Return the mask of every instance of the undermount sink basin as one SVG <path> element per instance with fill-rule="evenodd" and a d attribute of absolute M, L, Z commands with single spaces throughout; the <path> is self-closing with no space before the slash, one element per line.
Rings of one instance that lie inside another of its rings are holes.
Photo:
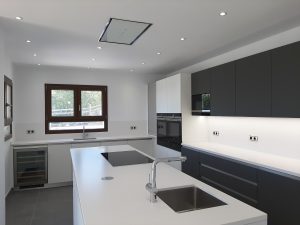
<path fill-rule="evenodd" d="M 76 138 L 72 139 L 75 140 L 76 142 L 76 140 L 80 141 L 87 140 L 94 140 L 97 138 L 93 137 L 89 137 L 91 138 Z"/>
<path fill-rule="evenodd" d="M 184 187 L 178 187 L 158 190 L 157 195 L 157 196 L 176 212 L 179 213 L 197 210 L 214 207 L 225 205 L 227 204 L 223 202 L 198 188 L 194 186 L 186 186 Z"/>

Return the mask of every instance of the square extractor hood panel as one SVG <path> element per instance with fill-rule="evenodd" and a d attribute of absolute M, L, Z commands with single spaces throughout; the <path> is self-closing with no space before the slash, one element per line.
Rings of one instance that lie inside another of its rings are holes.
<path fill-rule="evenodd" d="M 149 23 L 127 20 L 112 18 L 111 17 L 103 32 L 101 36 L 99 41 L 101 42 L 105 42 L 121 44 L 132 45 L 149 27 L 153 24 Z"/>

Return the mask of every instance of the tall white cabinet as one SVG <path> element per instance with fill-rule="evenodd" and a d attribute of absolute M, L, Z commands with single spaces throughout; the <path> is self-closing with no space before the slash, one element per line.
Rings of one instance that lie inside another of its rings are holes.
<path fill-rule="evenodd" d="M 182 103 L 184 103 L 182 100 L 185 92 L 187 91 L 187 88 L 190 83 L 187 83 L 187 79 L 188 75 L 186 74 L 178 74 L 171 76 L 156 82 L 156 113 L 182 113 Z M 158 145 L 156 145 L 155 150 L 155 158 L 172 157 L 176 157 L 181 155 L 181 152 Z M 168 163 L 175 168 L 181 170 L 181 162 Z"/>
<path fill-rule="evenodd" d="M 171 76 L 156 82 L 156 107 L 157 113 L 181 113 L 181 78 L 182 74 L 176 74 L 178 75 Z"/>

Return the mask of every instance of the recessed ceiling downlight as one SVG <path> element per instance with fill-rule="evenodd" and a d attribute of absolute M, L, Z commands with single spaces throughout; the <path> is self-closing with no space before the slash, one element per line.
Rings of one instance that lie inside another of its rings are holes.
<path fill-rule="evenodd" d="M 93 58 L 90 60 L 94 61 L 97 59 Z"/>
<path fill-rule="evenodd" d="M 101 50 L 103 48 L 100 46 L 98 46 L 97 49 Z"/>
<path fill-rule="evenodd" d="M 26 40 L 26 43 L 31 43 L 31 40 Z"/>
<path fill-rule="evenodd" d="M 160 55 L 161 55 L 161 52 L 158 52 L 155 54 Z"/>
<path fill-rule="evenodd" d="M 35 57 L 38 55 L 35 53 L 32 55 Z"/>
<path fill-rule="evenodd" d="M 15 17 L 16 20 L 23 20 L 23 18 L 19 16 Z"/>
<path fill-rule="evenodd" d="M 120 44 L 131 45 L 141 37 L 141 36 L 152 24 L 150 23 L 135 21 L 120 19 L 114 18 L 110 18 L 109 21 L 104 29 L 104 30 L 101 35 L 99 42 L 106 42 Z"/>
<path fill-rule="evenodd" d="M 223 11 L 221 13 L 220 11 L 220 16 L 226 16 L 227 14 L 227 12 Z"/>
<path fill-rule="evenodd" d="M 181 37 L 180 40 L 183 41 L 187 39 L 185 37 Z"/>

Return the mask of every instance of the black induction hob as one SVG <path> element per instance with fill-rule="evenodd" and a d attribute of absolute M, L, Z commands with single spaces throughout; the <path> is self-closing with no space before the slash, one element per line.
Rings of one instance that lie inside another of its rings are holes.
<path fill-rule="evenodd" d="M 119 166 L 132 165 L 139 164 L 152 163 L 153 161 L 153 160 L 136 151 L 123 151 L 121 152 L 117 152 L 101 153 L 106 160 L 113 166 L 115 167 Z"/>

